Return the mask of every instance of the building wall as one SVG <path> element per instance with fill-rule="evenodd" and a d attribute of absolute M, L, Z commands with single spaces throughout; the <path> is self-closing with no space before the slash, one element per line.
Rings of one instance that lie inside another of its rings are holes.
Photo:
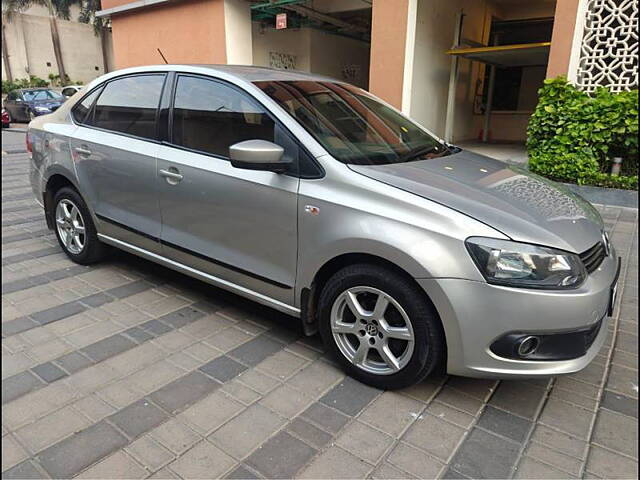
<path fill-rule="evenodd" d="M 569 71 L 569 67 L 572 51 L 576 22 L 580 0 L 558 0 L 555 13 L 555 19 L 552 36 L 552 43 L 547 70 L 547 77 L 552 78 L 561 75 L 567 75 Z"/>
<path fill-rule="evenodd" d="M 307 28 L 276 30 L 272 28 L 263 29 L 259 23 L 254 22 L 252 39 L 253 45 L 253 64 L 258 66 L 271 67 L 270 57 L 271 53 L 285 57 L 289 56 L 294 58 L 295 63 L 295 70 L 311 72 L 311 30 Z"/>
<path fill-rule="evenodd" d="M 318 30 L 311 30 L 311 71 L 345 81 L 361 87 L 367 89 L 369 81 L 370 44 L 358 40 L 332 34 Z"/>
<path fill-rule="evenodd" d="M 186 0 L 160 6 L 114 15 L 112 19 L 113 43 L 117 68 L 151 64 L 160 64 L 164 61 L 156 49 L 160 48 L 169 63 L 227 63 L 225 33 L 224 0 Z M 131 3 L 120 0 L 102 1 L 104 9 L 124 3 Z"/>
<path fill-rule="evenodd" d="M 249 3 L 244 0 L 224 0 L 225 38 L 226 58 L 227 64 L 245 65 L 249 65 L 253 64 L 252 31 L 251 12 Z"/>
<path fill-rule="evenodd" d="M 14 79 L 28 78 L 29 74 L 37 76 L 47 80 L 49 74 L 58 75 L 58 69 L 53 48 L 49 18 L 45 16 L 26 14 L 17 14 L 11 21 L 5 24 L 6 49 L 9 56 L 11 72 Z M 62 55 L 66 72 L 72 81 L 79 81 L 86 83 L 105 72 L 100 36 L 96 36 L 91 25 L 76 22 L 57 19 Z M 106 41 L 108 49 L 107 56 L 107 69 L 113 69 L 113 64 L 109 63 L 111 38 L 110 34 Z M 7 78 L 3 57 L 2 76 L 3 80 Z"/>
<path fill-rule="evenodd" d="M 253 22 L 253 63 L 258 66 L 275 67 L 271 64 L 270 57 L 272 53 L 284 56 L 291 56 L 295 58 L 295 70 L 311 72 L 329 76 L 367 88 L 368 80 L 370 47 L 368 43 L 353 39 L 309 28 L 276 30 L 272 28 L 263 29 L 259 23 Z"/>
<path fill-rule="evenodd" d="M 464 14 L 462 38 L 484 44 L 488 43 L 492 18 L 501 20 L 548 17 L 554 15 L 554 3 L 548 1 L 513 3 L 496 3 L 489 0 L 450 0 L 446 1 L 418 0 L 415 38 L 409 107 L 405 112 L 438 135 L 444 137 L 450 74 L 452 65 L 451 57 L 444 53 L 453 46 L 457 15 L 461 10 Z M 483 128 L 484 116 L 474 112 L 474 105 L 481 99 L 486 65 L 461 58 L 458 63 L 458 73 L 455 106 L 453 136 L 454 141 L 478 139 Z M 534 67 L 525 69 L 523 76 L 519 112 L 493 114 L 490 132 L 491 139 L 506 141 L 523 141 L 526 136 L 526 128 L 529 116 L 537 102 L 537 90 L 544 76 L 545 68 Z"/>
<path fill-rule="evenodd" d="M 496 13 L 489 2 L 482 0 L 450 0 L 446 2 L 435 2 L 428 0 L 419 0 L 418 5 L 416 35 L 410 108 L 408 112 L 411 116 L 438 135 L 444 136 L 451 65 L 451 57 L 444 53 L 453 45 L 457 14 L 462 10 L 465 14 L 463 32 L 465 38 L 486 44 L 488 39 L 491 17 Z M 458 77 L 455 104 L 454 140 L 473 138 L 477 136 L 473 107 L 474 99 L 477 92 L 481 91 L 481 80 L 484 74 L 484 65 L 460 58 L 458 65 Z"/>
<path fill-rule="evenodd" d="M 407 44 L 407 34 L 409 14 L 410 0 L 375 0 L 372 6 L 372 26 L 369 83 L 370 91 L 398 108 L 402 107 L 403 96 L 405 57 Z"/>

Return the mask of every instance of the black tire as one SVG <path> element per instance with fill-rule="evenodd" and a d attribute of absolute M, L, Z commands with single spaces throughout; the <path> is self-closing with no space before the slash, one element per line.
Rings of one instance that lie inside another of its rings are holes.
<path fill-rule="evenodd" d="M 67 256 L 74 262 L 83 265 L 88 265 L 98 262 L 104 258 L 107 252 L 107 245 L 99 241 L 96 229 L 89 211 L 84 201 L 78 192 L 72 188 L 68 187 L 64 187 L 57 191 L 54 197 L 52 214 L 55 234 L 61 247 Z M 64 200 L 69 200 L 77 207 L 82 217 L 85 229 L 84 240 L 84 245 L 82 249 L 79 253 L 75 253 L 69 250 L 62 239 L 56 224 L 56 213 L 59 203 Z"/>
<path fill-rule="evenodd" d="M 407 387 L 423 380 L 439 366 L 444 358 L 446 346 L 443 329 L 437 312 L 422 290 L 409 278 L 392 270 L 371 264 L 357 264 L 344 268 L 333 275 L 327 282 L 320 295 L 318 307 L 319 323 L 319 330 L 325 346 L 349 375 L 366 384 L 383 389 L 397 389 Z M 397 372 L 383 375 L 368 372 L 352 364 L 340 350 L 333 336 L 331 328 L 331 313 L 334 303 L 342 293 L 351 288 L 364 286 L 374 288 L 388 294 L 399 303 L 409 317 L 413 329 L 414 339 L 413 352 L 407 364 Z"/>

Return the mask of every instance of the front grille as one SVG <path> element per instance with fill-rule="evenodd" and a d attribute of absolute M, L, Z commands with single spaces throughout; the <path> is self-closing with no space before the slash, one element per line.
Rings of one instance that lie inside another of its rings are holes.
<path fill-rule="evenodd" d="M 600 265 L 606 256 L 606 251 L 605 246 L 603 241 L 600 241 L 592 247 L 579 255 L 588 273 L 593 273 Z"/>

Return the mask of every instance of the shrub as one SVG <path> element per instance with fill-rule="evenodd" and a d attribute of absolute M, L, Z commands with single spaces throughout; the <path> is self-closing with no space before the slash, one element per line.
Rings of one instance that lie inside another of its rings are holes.
<path fill-rule="evenodd" d="M 618 188 L 637 189 L 638 149 L 638 91 L 613 93 L 602 87 L 593 96 L 577 89 L 563 77 L 547 79 L 539 94 L 539 103 L 529 122 L 527 146 L 530 159 L 530 170 L 557 181 Z M 613 157 L 623 157 L 621 176 L 608 175 Z"/>
<path fill-rule="evenodd" d="M 16 79 L 12 82 L 6 81 L 2 81 L 2 93 L 6 94 L 13 90 L 24 88 L 37 87 L 45 87 L 49 85 L 47 81 L 41 78 L 36 76 L 30 75 L 29 79 Z"/>

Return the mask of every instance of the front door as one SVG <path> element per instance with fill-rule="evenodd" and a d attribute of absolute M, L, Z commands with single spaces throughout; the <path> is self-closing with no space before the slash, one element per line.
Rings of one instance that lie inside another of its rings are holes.
<path fill-rule="evenodd" d="M 247 139 L 265 139 L 285 147 L 285 155 L 297 155 L 297 147 L 260 105 L 245 93 L 230 85 L 207 78 L 180 74 L 177 79 L 169 143 L 160 146 L 158 156 L 158 171 L 162 228 L 162 247 L 164 256 L 245 288 L 288 304 L 293 305 L 297 251 L 297 193 L 299 181 L 295 176 L 234 168 L 228 158 L 229 146 Z"/>
<path fill-rule="evenodd" d="M 161 225 L 158 201 L 156 166 L 157 143 L 157 112 L 164 82 L 165 74 L 146 74 L 118 78 L 107 83 L 86 116 L 79 121 L 80 125 L 74 135 L 70 145 L 80 183 L 85 190 L 84 194 L 92 204 L 100 223 L 99 231 L 104 234 L 156 253 L 160 251 L 159 241 Z M 74 116 L 83 110 L 83 102 L 74 108 Z"/>

